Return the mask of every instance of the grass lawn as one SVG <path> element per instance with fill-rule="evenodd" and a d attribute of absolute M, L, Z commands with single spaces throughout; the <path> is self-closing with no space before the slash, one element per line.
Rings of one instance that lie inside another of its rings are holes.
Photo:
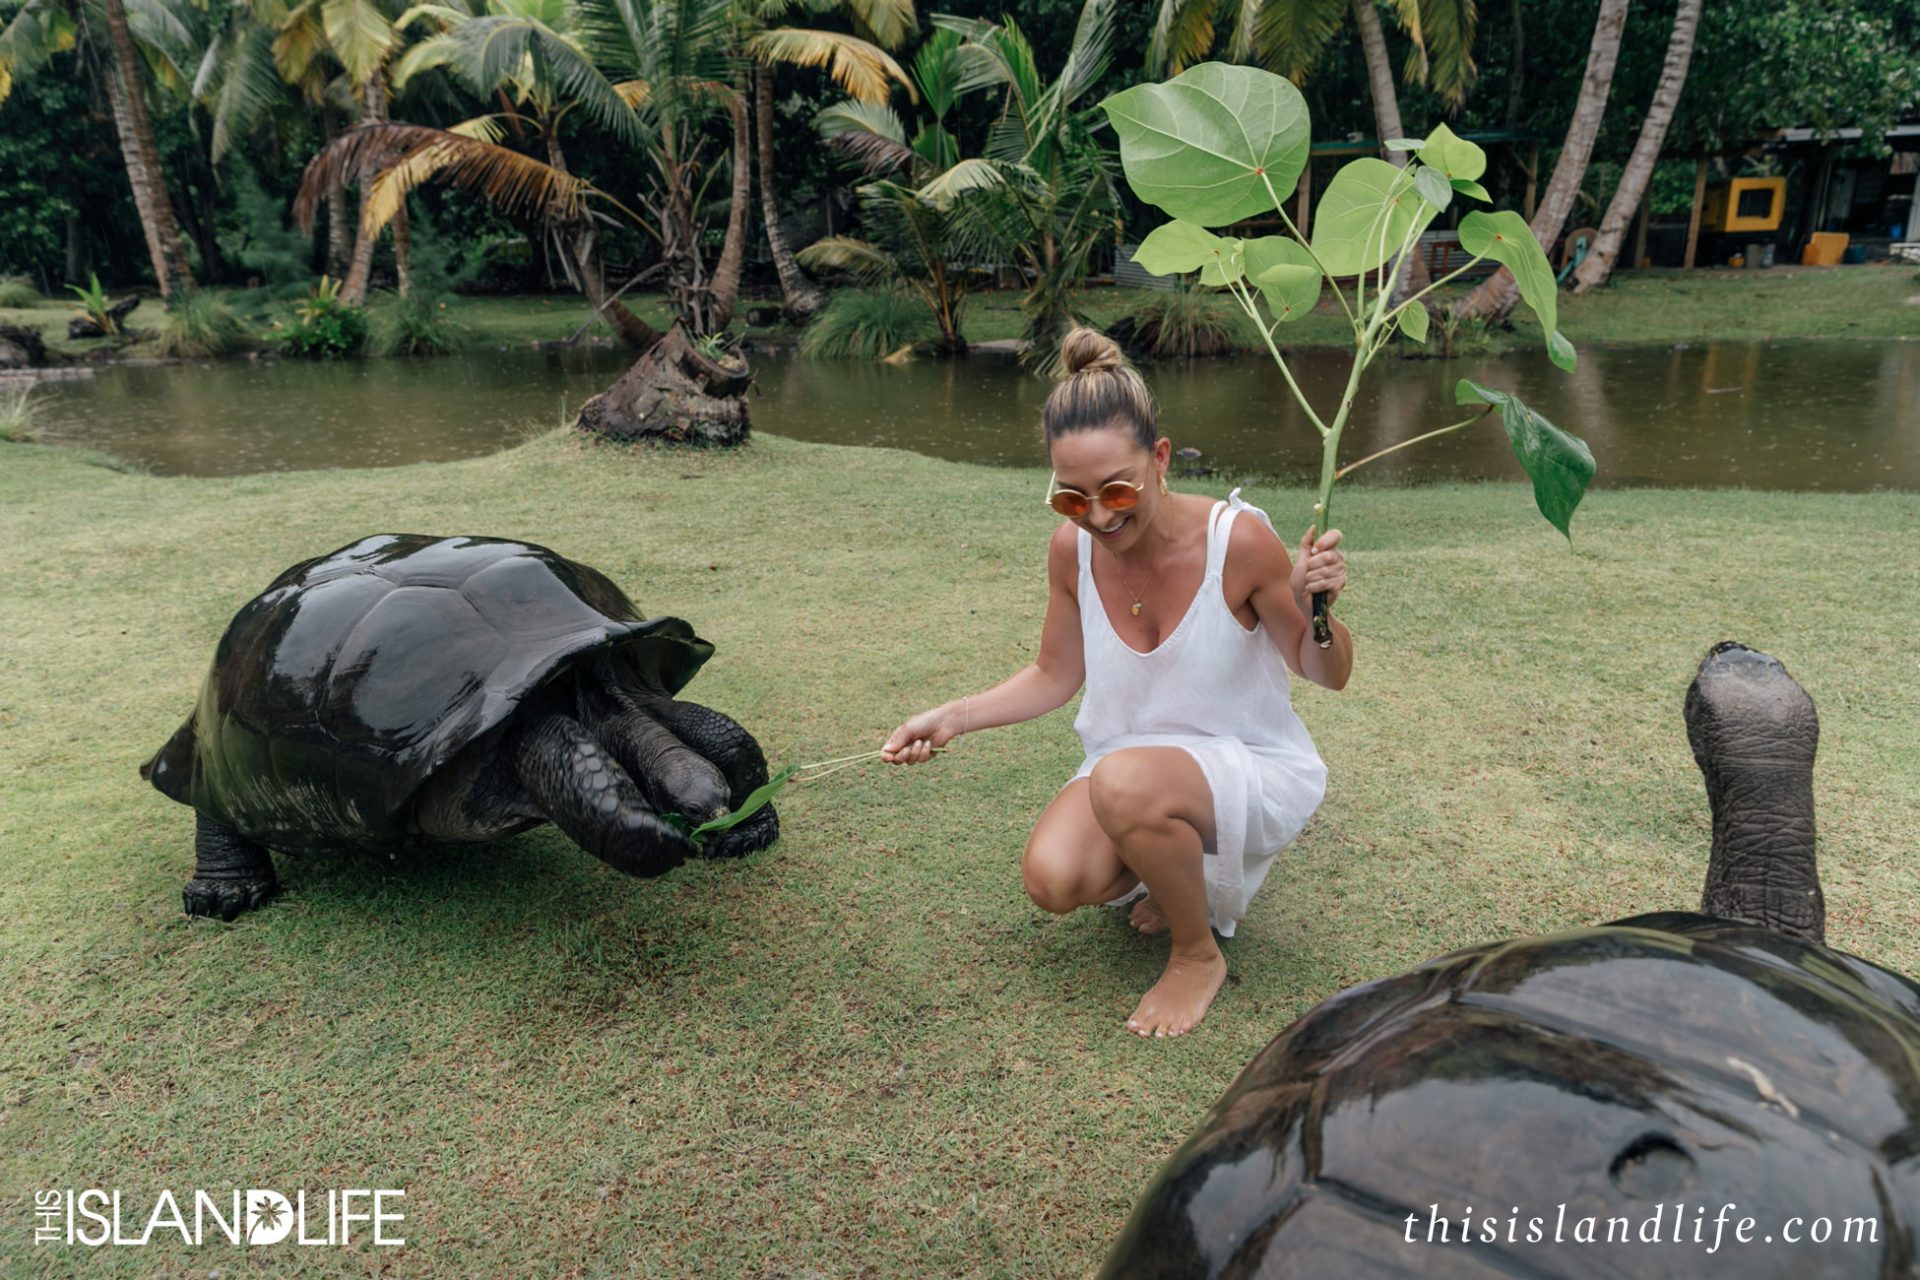
<path fill-rule="evenodd" d="M 1834 269 L 1783 267 L 1761 272 L 1738 270 L 1646 270 L 1622 274 L 1614 284 L 1584 296 L 1560 295 L 1560 328 L 1578 344 L 1841 337 L 1920 337 L 1920 273 L 1910 267 L 1878 265 Z M 460 298 L 450 305 L 477 342 L 498 344 L 565 340 L 589 319 L 586 300 L 565 294 Z M 1014 339 L 1022 333 L 1019 292 L 1000 291 L 970 295 L 963 313 L 963 330 L 971 342 Z M 103 340 L 67 341 L 64 330 L 71 307 L 47 300 L 34 308 L 0 308 L 0 324 L 27 324 L 40 328 L 50 348 L 78 357 L 111 345 Z M 1329 292 L 1315 312 L 1281 331 L 1286 346 L 1351 346 L 1345 320 Z M 1085 308 L 1099 324 L 1110 324 L 1142 300 L 1146 290 L 1095 288 L 1085 294 Z M 1480 338 L 1475 350 L 1532 350 L 1542 346 L 1538 323 L 1521 307 L 1511 329 Z M 631 304 L 647 322 L 663 328 L 672 321 L 662 294 L 630 295 Z M 160 311 L 157 299 L 148 299 L 129 321 L 137 329 L 158 326 Z M 778 338 L 793 333 L 784 325 L 753 329 L 741 317 L 734 331 Z M 1248 350 L 1259 347 L 1258 335 L 1236 314 Z M 608 337 L 610 330 L 596 319 L 588 333 Z M 248 318 L 261 330 L 270 322 L 264 311 Z M 1467 289 L 1450 285 L 1440 297 L 1461 296 Z"/>
<path fill-rule="evenodd" d="M 0 1188 L 16 1216 L 0 1240 L 4 1276 L 235 1274 L 241 1262 L 224 1244 L 68 1251 L 28 1243 L 28 1189 L 118 1187 L 144 1205 L 161 1189 L 405 1187 L 407 1248 L 249 1253 L 260 1274 L 318 1276 L 1040 1277 L 1088 1275 L 1150 1175 L 1255 1051 L 1298 1014 L 1336 990 L 1473 942 L 1697 903 L 1709 842 L 1708 812 L 1679 718 L 1684 688 L 1709 644 L 1733 636 L 1779 656 L 1814 696 L 1823 727 L 1816 791 L 1832 944 L 1909 973 L 1920 970 L 1920 872 L 1916 868 L 1920 496 L 1599 491 L 1582 506 L 1570 551 L 1515 484 L 1345 491 L 1353 581 L 1340 612 L 1359 638 L 1356 676 L 1345 693 L 1298 687 L 1295 702 L 1331 768 L 1328 799 L 1226 946 L 1233 977 L 1202 1028 L 1178 1042 L 1139 1042 L 1121 1024 L 1165 956 L 1110 911 L 1049 918 L 1024 899 L 1016 864 L 1029 823 L 1080 759 L 1068 713 L 974 737 L 930 767 L 850 769 L 783 799 L 784 839 L 746 862 L 695 863 L 652 882 L 621 878 L 545 827 L 494 847 L 336 860 L 281 859 L 282 896 L 230 926 L 183 918 L 178 890 L 192 868 L 191 814 L 142 784 L 135 771 L 187 714 L 228 617 L 287 565 L 377 530 L 526 537 L 601 568 L 648 610 L 687 616 L 719 651 L 688 692 L 750 725 L 778 765 L 872 747 L 908 711 L 1000 679 L 1033 654 L 1044 597 L 1042 474 L 762 437 L 738 455 L 616 450 L 554 432 L 507 453 L 453 464 L 205 479 L 119 474 L 53 448 L 0 444 L 0 851 L 0 1045 Z M 1310 503 L 1303 490 L 1250 490 L 1290 530 Z"/>

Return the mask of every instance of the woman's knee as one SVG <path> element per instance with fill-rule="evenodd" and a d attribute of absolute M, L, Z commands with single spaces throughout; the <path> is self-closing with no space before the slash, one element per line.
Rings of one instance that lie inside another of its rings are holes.
<path fill-rule="evenodd" d="M 1030 899 L 1043 910 L 1058 914 L 1070 912 L 1082 904 L 1079 870 L 1069 858 L 1049 846 L 1030 843 L 1022 860 L 1023 885 Z"/>
<path fill-rule="evenodd" d="M 1165 789 L 1166 780 L 1149 759 L 1128 751 L 1120 751 L 1097 762 L 1089 778 L 1089 800 L 1095 816 L 1108 836 L 1117 841 L 1130 831 L 1164 822 L 1171 816 L 1171 807 Z"/>

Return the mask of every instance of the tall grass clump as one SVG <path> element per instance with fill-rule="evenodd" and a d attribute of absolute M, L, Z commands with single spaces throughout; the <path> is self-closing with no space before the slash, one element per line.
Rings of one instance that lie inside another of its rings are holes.
<path fill-rule="evenodd" d="M 0 386 L 0 442 L 19 443 L 33 443 L 40 439 L 40 429 L 36 419 L 42 400 L 31 385 Z"/>
<path fill-rule="evenodd" d="M 1114 337 L 1138 355 L 1160 359 L 1225 355 L 1240 345 L 1241 326 L 1239 313 L 1223 292 L 1184 279 L 1171 289 L 1150 291 L 1113 325 Z"/>
<path fill-rule="evenodd" d="M 388 293 L 380 303 L 368 309 L 367 351 L 374 356 L 420 356 L 446 354 L 465 346 L 472 332 L 449 314 L 447 303 L 439 294 L 416 292 L 405 298 Z"/>
<path fill-rule="evenodd" d="M 932 317 L 923 303 L 902 290 L 844 290 L 835 294 L 803 334 L 799 348 L 802 356 L 812 359 L 884 359 L 923 342 L 933 342 L 938 334 Z"/>
<path fill-rule="evenodd" d="M 11 308 L 22 309 L 35 307 L 43 301 L 43 296 L 28 277 L 23 275 L 12 275 L 0 279 L 0 308 Z"/>
<path fill-rule="evenodd" d="M 225 355 L 250 347 L 254 339 L 251 330 L 220 297 L 201 290 L 181 290 L 169 303 L 153 340 L 159 355 L 174 358 L 201 358 Z"/>

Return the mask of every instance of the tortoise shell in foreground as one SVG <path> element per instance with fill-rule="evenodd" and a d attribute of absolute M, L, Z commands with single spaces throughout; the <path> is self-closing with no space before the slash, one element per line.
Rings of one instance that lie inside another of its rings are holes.
<path fill-rule="evenodd" d="M 1666 913 L 1460 950 L 1407 973 L 1340 992 L 1292 1025 L 1254 1059 L 1146 1190 L 1103 1276 L 1493 1277 L 1914 1276 L 1920 1188 L 1920 985 L 1851 956 L 1743 923 L 1690 914 Z M 1660 1243 L 1606 1243 L 1611 1217 L 1637 1236 L 1658 1212 Z M 1877 1243 L 1838 1244 L 1849 1219 L 1876 1219 Z M 1802 1243 L 1781 1239 L 1783 1223 L 1798 1216 Z M 1832 1224 L 1824 1243 L 1805 1238 L 1818 1218 Z M 1754 1218 L 1748 1245 L 1735 1242 L 1738 1219 Z M 1734 1205 L 1715 1254 L 1716 1215 Z"/>

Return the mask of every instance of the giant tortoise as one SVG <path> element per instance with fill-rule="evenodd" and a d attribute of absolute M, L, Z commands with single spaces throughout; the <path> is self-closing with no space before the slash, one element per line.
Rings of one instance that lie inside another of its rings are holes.
<path fill-rule="evenodd" d="M 493 538 L 382 534 L 293 566 L 238 612 L 221 638 L 193 714 L 140 772 L 161 792 L 197 810 L 197 868 L 182 892 L 187 913 L 229 919 L 261 903 L 277 886 L 270 850 L 301 854 L 396 847 L 423 839 L 485 842 L 551 821 L 580 846 L 620 871 L 641 876 L 661 875 L 697 851 L 667 814 L 696 825 L 725 813 L 768 779 L 764 757 L 753 737 L 726 715 L 674 697 L 714 651 L 683 619 L 644 618 L 617 586 L 597 571 L 533 544 Z M 700 850 L 728 857 L 761 848 L 777 838 L 778 820 L 770 805 Z"/>

